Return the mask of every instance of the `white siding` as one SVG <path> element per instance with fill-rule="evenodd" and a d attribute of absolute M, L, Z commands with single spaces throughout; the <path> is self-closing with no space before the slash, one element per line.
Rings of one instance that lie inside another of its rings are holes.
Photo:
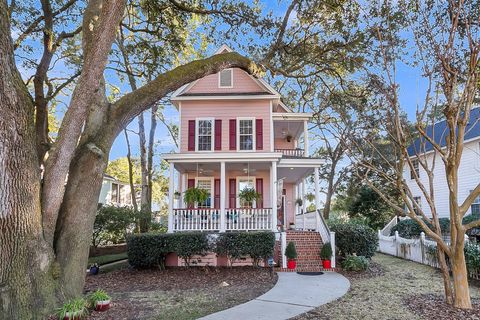
<path fill-rule="evenodd" d="M 470 192 L 480 181 L 480 150 L 479 148 L 480 138 L 465 143 L 459 170 L 458 196 L 460 202 L 464 201 Z M 439 155 L 435 156 L 434 180 L 434 193 L 436 209 L 440 217 L 449 217 L 448 187 L 446 181 L 445 166 Z M 424 196 L 414 179 L 410 179 L 410 171 L 407 164 L 404 173 L 404 177 L 413 195 L 421 197 L 421 206 L 423 210 L 427 215 L 431 215 L 431 211 Z M 429 188 L 427 174 L 420 165 L 420 179 L 428 191 Z M 434 157 L 433 152 L 426 155 L 429 164 L 431 164 Z M 470 214 L 470 210 L 466 214 Z"/>

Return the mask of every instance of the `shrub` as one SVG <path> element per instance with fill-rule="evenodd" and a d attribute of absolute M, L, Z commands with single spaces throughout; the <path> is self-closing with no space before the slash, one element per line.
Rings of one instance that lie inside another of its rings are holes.
<path fill-rule="evenodd" d="M 320 253 L 320 256 L 322 260 L 330 260 L 333 254 L 332 249 L 332 247 L 329 241 L 322 246 Z"/>
<path fill-rule="evenodd" d="M 368 267 L 368 261 L 366 257 L 362 256 L 349 255 L 343 260 L 342 264 L 342 268 L 347 271 L 363 271 L 367 269 Z"/>
<path fill-rule="evenodd" d="M 119 207 L 106 205 L 98 208 L 94 224 L 92 239 L 92 244 L 95 248 L 99 245 L 116 244 L 125 242 L 125 236 L 128 230 L 135 222 L 135 214 L 134 210 L 128 207 Z"/>
<path fill-rule="evenodd" d="M 391 235 L 395 235 L 395 231 L 398 231 L 400 237 L 411 239 L 412 238 L 416 238 L 420 237 L 421 232 L 424 232 L 423 228 L 413 219 L 404 219 L 406 220 L 401 220 L 398 224 L 393 227 L 391 231 Z M 440 226 L 443 234 L 448 234 L 450 229 L 450 220 L 447 218 L 439 218 Z M 432 229 L 432 225 L 427 222 L 425 223 Z"/>
<path fill-rule="evenodd" d="M 331 230 L 335 232 L 336 245 L 339 250 L 341 255 L 344 256 L 356 254 L 370 258 L 374 255 L 378 245 L 378 238 L 376 232 L 368 226 L 358 224 L 340 223 L 332 226 Z"/>
<path fill-rule="evenodd" d="M 172 240 L 172 246 L 173 250 L 179 257 L 183 259 L 186 266 L 189 267 L 191 258 L 195 255 L 206 255 L 211 248 L 208 239 L 208 234 L 200 232 L 193 232 L 183 233 L 173 233 Z"/>
<path fill-rule="evenodd" d="M 289 259 L 295 259 L 297 258 L 297 254 L 295 244 L 294 242 L 289 242 L 285 250 L 285 256 Z"/>
<path fill-rule="evenodd" d="M 466 242 L 464 250 L 467 267 L 470 273 L 476 271 L 480 270 L 480 246 L 472 243 Z"/>
<path fill-rule="evenodd" d="M 223 233 L 218 236 L 214 250 L 217 255 L 226 255 L 231 265 L 238 259 L 245 256 L 248 256 L 252 258 L 254 266 L 257 266 L 262 259 L 266 259 L 274 254 L 273 253 L 275 242 L 275 235 L 271 232 L 234 232 L 230 233 Z"/>
<path fill-rule="evenodd" d="M 174 251 L 171 239 L 174 234 L 147 233 L 142 234 L 137 234 L 127 237 L 127 246 L 128 260 L 130 265 L 141 268 L 156 267 L 160 267 L 162 270 L 165 266 L 165 259 L 167 254 Z"/>

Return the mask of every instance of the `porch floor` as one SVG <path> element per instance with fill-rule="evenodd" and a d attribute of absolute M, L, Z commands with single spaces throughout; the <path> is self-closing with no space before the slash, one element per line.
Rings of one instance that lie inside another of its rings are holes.
<path fill-rule="evenodd" d="M 334 272 L 326 272 L 322 275 L 315 276 L 305 275 L 301 275 L 293 273 L 282 272 L 278 274 L 279 278 L 275 286 L 269 291 L 263 295 L 253 300 L 226 310 L 209 315 L 199 319 L 208 320 L 239 319 L 266 320 L 276 320 L 287 319 L 306 312 L 312 309 L 337 299 L 345 294 L 348 290 L 350 286 L 350 282 L 343 276 Z"/>

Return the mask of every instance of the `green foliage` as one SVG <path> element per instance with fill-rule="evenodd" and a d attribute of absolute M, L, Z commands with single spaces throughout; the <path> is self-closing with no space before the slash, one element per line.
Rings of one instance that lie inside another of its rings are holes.
<path fill-rule="evenodd" d="M 421 232 L 424 232 L 423 228 L 413 219 L 406 219 L 401 221 L 391 229 L 391 235 L 394 235 L 396 230 L 401 237 L 410 239 L 412 238 L 416 238 L 420 237 Z M 442 231 L 442 234 L 448 234 L 450 229 L 450 220 L 447 218 L 439 218 L 440 227 Z M 430 228 L 434 228 L 430 223 L 426 222 L 426 223 Z"/>
<path fill-rule="evenodd" d="M 88 307 L 87 309 L 88 304 L 86 300 L 82 298 L 75 298 L 70 300 L 63 304 L 62 308 L 57 309 L 57 315 L 59 319 L 63 319 L 68 315 L 66 314 L 70 314 L 70 318 L 72 319 L 71 315 L 75 314 L 76 315 L 76 319 L 80 318 L 84 318 L 88 313 Z"/>
<path fill-rule="evenodd" d="M 262 259 L 266 259 L 272 257 L 275 243 L 275 235 L 271 232 L 233 232 L 231 233 L 223 233 L 218 236 L 214 249 L 214 252 L 218 255 L 226 255 L 229 260 L 231 265 L 237 260 L 242 257 L 248 256 L 252 258 L 254 266 L 257 266 Z"/>
<path fill-rule="evenodd" d="M 205 189 L 194 187 L 187 189 L 184 193 L 184 201 L 188 204 L 193 206 L 196 203 L 202 203 L 206 201 L 210 195 L 210 193 Z"/>
<path fill-rule="evenodd" d="M 395 214 L 392 209 L 374 190 L 367 186 L 362 186 L 360 189 L 347 204 L 346 208 L 348 213 L 351 218 L 359 218 L 363 219 L 365 224 L 375 230 L 383 228 L 384 226 Z"/>
<path fill-rule="evenodd" d="M 297 257 L 297 253 L 296 249 L 295 244 L 294 242 L 289 242 L 285 250 L 285 255 L 287 258 L 288 259 L 296 259 Z"/>
<path fill-rule="evenodd" d="M 468 242 L 466 242 L 464 250 L 467 267 L 470 273 L 471 272 L 478 272 L 480 269 L 480 245 L 475 244 Z"/>
<path fill-rule="evenodd" d="M 464 225 L 474 221 L 476 221 L 480 219 L 480 215 L 477 215 L 472 214 L 465 216 L 462 221 L 462 222 Z M 471 237 L 480 235 L 480 228 L 478 227 L 474 228 L 472 228 L 466 231 L 466 234 Z"/>
<path fill-rule="evenodd" d="M 366 225 L 347 223 L 341 223 L 331 226 L 331 230 L 335 232 L 336 245 L 339 250 L 341 255 L 344 256 L 356 254 L 370 258 L 374 255 L 378 245 L 378 238 L 376 232 Z"/>
<path fill-rule="evenodd" d="M 330 260 L 333 254 L 332 249 L 331 243 L 329 242 L 328 242 L 324 244 L 321 249 L 320 254 L 321 259 L 326 260 Z"/>
<path fill-rule="evenodd" d="M 125 236 L 128 230 L 133 228 L 136 221 L 136 213 L 131 207 L 102 206 L 97 212 L 93 229 L 92 244 L 95 248 L 99 245 L 112 244 L 116 244 L 125 242 Z"/>
<path fill-rule="evenodd" d="M 244 201 L 244 203 L 246 203 L 250 205 L 255 201 L 260 199 L 261 198 L 261 194 L 260 194 L 253 188 L 246 187 L 241 190 L 240 191 L 238 195 L 239 199 Z"/>
<path fill-rule="evenodd" d="M 165 259 L 167 254 L 174 251 L 173 243 L 170 239 L 175 235 L 171 234 L 151 233 L 146 233 L 142 234 L 138 234 L 127 236 L 127 246 L 128 260 L 130 265 L 140 268 L 157 267 L 163 269 L 165 266 Z"/>
<path fill-rule="evenodd" d="M 106 301 L 111 299 L 111 298 L 104 290 L 98 289 L 97 290 L 93 292 L 88 295 L 88 301 L 89 301 L 91 306 L 94 307 L 95 307 L 96 303 L 100 301 Z"/>
<path fill-rule="evenodd" d="M 297 198 L 295 202 L 296 205 L 300 207 L 303 205 L 303 200 L 301 198 Z"/>
<path fill-rule="evenodd" d="M 367 269 L 369 263 L 367 258 L 363 256 L 349 255 L 342 262 L 342 268 L 347 271 L 363 271 Z"/>
<path fill-rule="evenodd" d="M 94 257 L 90 257 L 88 260 L 88 265 L 95 264 L 95 263 L 101 266 L 102 265 L 122 260 L 127 259 L 127 254 L 125 251 L 124 253 L 112 254 Z"/>
<path fill-rule="evenodd" d="M 190 261 L 193 255 L 206 255 L 210 248 L 210 246 L 207 233 L 197 232 L 181 233 L 175 233 L 170 239 L 172 242 L 173 253 L 174 251 L 178 256 L 184 260 L 186 267 L 190 266 Z"/>

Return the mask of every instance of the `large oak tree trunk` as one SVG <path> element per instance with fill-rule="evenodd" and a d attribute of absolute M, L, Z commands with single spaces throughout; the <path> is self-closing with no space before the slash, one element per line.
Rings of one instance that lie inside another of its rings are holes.
<path fill-rule="evenodd" d="M 5 1 L 0 1 L 0 49 L 0 86 L 0 204 L 0 316 L 4 319 L 33 319 L 32 310 L 44 312 L 54 305 L 55 282 L 52 268 L 53 252 L 44 240 L 41 222 L 40 191 L 40 171 L 36 153 L 34 117 L 34 106 L 19 74 L 15 67 L 9 21 L 6 15 L 7 7 Z"/>

